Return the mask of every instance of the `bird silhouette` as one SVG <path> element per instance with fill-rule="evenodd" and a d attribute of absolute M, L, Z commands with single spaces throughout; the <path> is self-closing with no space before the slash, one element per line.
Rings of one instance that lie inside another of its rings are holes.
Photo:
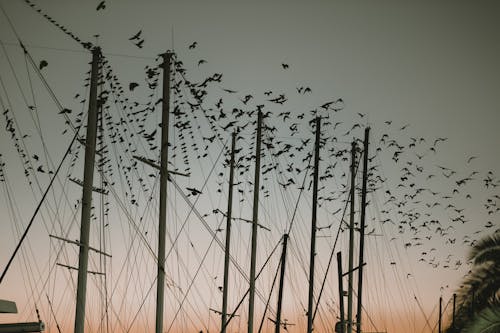
<path fill-rule="evenodd" d="M 101 1 L 98 5 L 96 9 L 96 11 L 103 10 L 106 8 L 106 5 L 104 0 L 102 1 Z"/>
<path fill-rule="evenodd" d="M 45 60 L 41 60 L 39 64 L 39 69 L 41 70 L 47 66 L 48 64 L 49 63 Z"/>
<path fill-rule="evenodd" d="M 135 40 L 139 40 L 140 38 L 140 36 L 142 32 L 142 30 L 139 30 L 136 34 L 129 38 L 129 40 L 133 41 Z"/>
<path fill-rule="evenodd" d="M 139 48 L 143 48 L 144 39 L 139 40 L 136 44 L 135 42 L 134 45 L 135 45 Z"/>
<path fill-rule="evenodd" d="M 137 87 L 139 86 L 139 84 L 135 82 L 130 82 L 129 85 L 129 90 L 132 91 Z"/>

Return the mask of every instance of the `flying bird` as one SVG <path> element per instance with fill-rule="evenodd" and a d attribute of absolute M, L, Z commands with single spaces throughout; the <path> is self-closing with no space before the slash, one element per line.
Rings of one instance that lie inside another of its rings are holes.
<path fill-rule="evenodd" d="M 470 163 L 473 159 L 478 158 L 476 156 L 472 156 L 468 158 L 467 163 Z"/>
<path fill-rule="evenodd" d="M 48 65 L 48 62 L 45 60 L 41 60 L 39 64 L 39 69 L 41 70 Z"/>
<path fill-rule="evenodd" d="M 135 82 L 130 82 L 129 85 L 129 90 L 132 91 L 137 87 L 139 86 L 139 84 Z"/>
<path fill-rule="evenodd" d="M 195 188 L 186 187 L 186 191 L 187 189 L 191 194 L 192 195 L 198 195 L 203 193 L 199 190 Z"/>
<path fill-rule="evenodd" d="M 139 30 L 135 35 L 129 38 L 129 40 L 133 41 L 134 40 L 138 40 L 142 32 L 142 30 Z"/>
<path fill-rule="evenodd" d="M 196 41 L 194 42 L 191 44 L 190 44 L 188 48 L 190 49 L 194 49 L 197 45 L 197 42 Z"/>
<path fill-rule="evenodd" d="M 102 1 L 101 1 L 98 5 L 96 9 L 96 11 L 103 10 L 106 8 L 106 5 L 104 0 Z"/>
<path fill-rule="evenodd" d="M 139 48 L 142 48 L 143 47 L 144 39 L 142 39 L 136 43 L 133 44 L 135 45 Z"/>
<path fill-rule="evenodd" d="M 287 69 L 289 68 L 289 65 L 285 63 L 282 63 L 282 68 L 286 70 Z"/>
<path fill-rule="evenodd" d="M 64 108 L 58 113 L 61 114 L 68 114 L 72 112 L 72 110 L 65 108 Z"/>

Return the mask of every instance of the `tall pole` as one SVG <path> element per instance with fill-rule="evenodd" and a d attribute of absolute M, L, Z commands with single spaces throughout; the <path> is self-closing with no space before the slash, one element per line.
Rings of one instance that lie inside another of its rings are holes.
<path fill-rule="evenodd" d="M 163 92 L 162 97 L 161 148 L 160 173 L 160 192 L 159 215 L 159 229 L 158 252 L 157 275 L 156 315 L 156 333 L 162 333 L 163 327 L 164 298 L 165 276 L 165 245 L 166 223 L 167 190 L 168 172 L 167 170 L 168 160 L 169 114 L 170 110 L 170 66 L 172 53 L 168 52 L 162 54 L 163 60 L 162 66 L 163 70 Z"/>
<path fill-rule="evenodd" d="M 253 333 L 254 304 L 255 292 L 256 257 L 258 217 L 258 208 L 260 181 L 260 163 L 261 147 L 262 113 L 259 109 L 258 114 L 256 140 L 256 154 L 255 152 L 256 160 L 255 166 L 254 187 L 253 207 L 252 230 L 251 257 L 250 279 L 249 296 L 248 328 L 248 333 Z"/>
<path fill-rule="evenodd" d="M 441 331 L 442 325 L 442 295 L 439 299 L 439 316 L 438 329 L 438 333 L 441 333 L 442 329 Z"/>
<path fill-rule="evenodd" d="M 456 293 L 454 293 L 453 296 L 453 304 L 452 321 L 452 328 L 455 329 L 455 317 L 456 313 L 455 315 L 456 307 Z"/>
<path fill-rule="evenodd" d="M 87 124 L 85 158 L 83 188 L 80 236 L 79 258 L 77 290 L 76 307 L 74 330 L 75 333 L 84 333 L 87 280 L 89 242 L 90 224 L 92 201 L 92 194 L 94 170 L 97 123 L 97 111 L 98 107 L 97 98 L 98 72 L 101 55 L 100 48 L 96 47 L 92 51 L 91 80 L 90 87 L 89 106 Z"/>
<path fill-rule="evenodd" d="M 282 303 L 285 273 L 286 261 L 287 244 L 288 238 L 288 234 L 284 234 L 283 239 L 283 247 L 281 259 L 280 276 L 280 280 L 278 296 L 277 311 L 277 313 L 275 325 L 275 333 L 280 333 L 281 321 Z"/>
<path fill-rule="evenodd" d="M 348 272 L 348 294 L 347 325 L 347 333 L 352 333 L 352 326 L 353 322 L 352 317 L 353 290 L 353 254 L 354 232 L 354 225 L 355 183 L 355 170 L 356 148 L 356 144 L 353 140 L 351 150 L 351 164 L 350 171 L 351 175 L 350 202 L 350 214 L 349 237 Z"/>
<path fill-rule="evenodd" d="M 366 127 L 364 134 L 364 149 L 362 185 L 361 203 L 360 222 L 360 238 L 359 253 L 358 276 L 357 306 L 356 332 L 361 333 L 362 305 L 362 293 L 364 258 L 364 248 L 366 205 L 367 188 L 368 168 L 368 157 L 369 135 L 370 128 Z"/>
<path fill-rule="evenodd" d="M 229 187 L 229 192 L 227 212 L 226 232 L 225 247 L 224 273 L 223 290 L 222 316 L 221 323 L 221 333 L 226 333 L 227 313 L 227 307 L 228 285 L 229 276 L 230 244 L 231 229 L 232 209 L 234 179 L 235 150 L 236 138 L 236 132 L 233 132 L 232 137 L 231 151 L 230 164 Z"/>
<path fill-rule="evenodd" d="M 337 252 L 338 275 L 338 277 L 339 297 L 340 317 L 340 333 L 345 333 L 344 302 L 343 278 L 342 269 L 342 259 L 341 252 Z"/>
<path fill-rule="evenodd" d="M 308 310 L 307 314 L 308 318 L 307 327 L 307 332 L 311 333 L 313 329 L 313 312 L 314 284 L 314 274 L 315 252 L 316 231 L 317 229 L 316 225 L 317 215 L 318 182 L 319 176 L 319 153 L 320 145 L 321 123 L 321 118 L 317 116 L 316 121 L 315 150 L 314 164 L 313 187 L 312 210 L 311 235 L 310 260 L 308 305 Z"/>

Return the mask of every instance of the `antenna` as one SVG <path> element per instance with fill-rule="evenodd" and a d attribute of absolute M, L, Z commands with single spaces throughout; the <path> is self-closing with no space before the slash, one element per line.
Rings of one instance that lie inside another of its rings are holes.
<path fill-rule="evenodd" d="M 172 23 L 171 30 L 171 45 L 173 53 L 175 51 L 174 42 L 174 26 Z"/>

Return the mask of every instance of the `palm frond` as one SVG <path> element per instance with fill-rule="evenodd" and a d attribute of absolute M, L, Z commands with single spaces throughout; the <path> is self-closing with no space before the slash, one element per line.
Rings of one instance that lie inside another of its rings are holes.
<path fill-rule="evenodd" d="M 474 260 L 474 264 L 480 264 L 487 261 L 500 261 L 500 233 L 495 233 L 485 237 L 480 240 L 475 244 L 470 251 L 468 260 Z"/>
<path fill-rule="evenodd" d="M 487 307 L 477 314 L 469 324 L 467 324 L 462 333 L 496 333 L 500 332 L 500 306 L 494 306 L 492 307 Z"/>

